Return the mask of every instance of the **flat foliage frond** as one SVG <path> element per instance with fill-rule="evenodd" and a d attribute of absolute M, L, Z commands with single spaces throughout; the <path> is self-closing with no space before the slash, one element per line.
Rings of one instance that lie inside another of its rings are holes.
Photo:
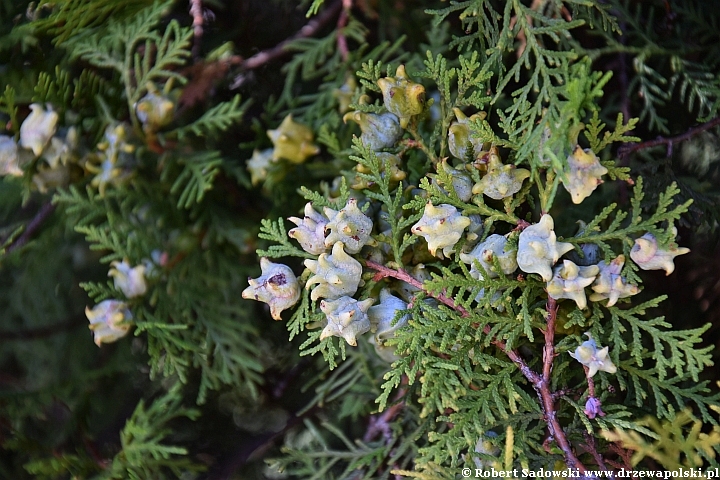
<path fill-rule="evenodd" d="M 65 0 L 58 2 L 52 2 L 53 8 L 49 16 L 34 22 L 34 27 L 41 31 L 46 31 L 53 36 L 53 42 L 58 45 L 62 44 L 73 37 L 83 33 L 88 29 L 104 26 L 109 20 L 124 19 L 129 18 L 143 8 L 152 4 L 149 0 L 112 1 L 100 0 Z M 40 1 L 36 9 L 52 3 L 46 1 Z"/>

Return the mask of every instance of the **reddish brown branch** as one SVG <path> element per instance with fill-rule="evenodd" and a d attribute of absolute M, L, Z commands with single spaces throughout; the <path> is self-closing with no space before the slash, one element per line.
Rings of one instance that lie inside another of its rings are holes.
<path fill-rule="evenodd" d="M 305 25 L 294 35 L 283 41 L 274 47 L 260 52 L 245 60 L 241 65 L 242 70 L 250 70 L 255 69 L 273 60 L 280 58 L 289 52 L 286 48 L 290 43 L 298 39 L 310 37 L 314 35 L 333 18 L 337 15 L 343 4 L 342 0 L 338 0 L 331 5 L 319 15 L 312 19 Z"/>
<path fill-rule="evenodd" d="M 434 294 L 427 291 L 421 282 L 403 270 L 397 270 L 391 269 L 377 263 L 368 260 L 366 262 L 366 266 L 378 272 L 373 279 L 374 281 L 378 281 L 386 277 L 392 277 L 404 281 L 413 286 L 424 291 L 429 295 L 449 307 L 459 312 L 464 317 L 469 316 L 469 312 L 464 307 L 457 305 L 454 301 L 443 294 Z"/>
<path fill-rule="evenodd" d="M 369 425 L 363 438 L 363 442 L 369 442 L 376 437 L 378 433 L 381 433 L 384 440 L 388 445 L 391 442 L 392 436 L 390 425 L 395 416 L 404 408 L 404 402 L 399 402 L 389 407 L 381 414 L 370 417 Z M 404 396 L 405 390 L 404 389 L 399 391 L 403 394 Z"/>
<path fill-rule="evenodd" d="M 203 13 L 202 0 L 190 0 L 190 13 L 193 19 L 193 24 L 192 22 L 194 39 L 193 50 L 193 57 L 198 58 L 200 51 L 200 44 L 203 33 Z"/>
<path fill-rule="evenodd" d="M 636 151 L 663 145 L 667 145 L 667 155 L 669 158 L 672 154 L 673 145 L 688 140 L 698 134 L 720 125 L 720 116 L 703 124 L 697 126 L 678 136 L 668 138 L 660 137 L 653 140 L 631 145 L 627 145 L 619 149 L 618 155 L 621 160 Z"/>
<path fill-rule="evenodd" d="M 556 300 L 548 296 L 548 300 L 546 305 L 547 317 L 547 324 L 544 330 L 545 343 L 543 351 L 543 371 L 542 378 L 534 386 L 538 393 L 543 405 L 543 409 L 550 433 L 559 447 L 563 450 L 566 462 L 570 468 L 577 468 L 584 472 L 585 468 L 575 455 L 558 419 L 555 407 L 555 397 L 550 390 L 551 373 L 555 355 L 554 346 L 554 341 L 555 325 L 558 307 Z"/>
<path fill-rule="evenodd" d="M 549 383 L 555 354 L 554 349 L 554 342 L 555 324 L 557 316 L 558 306 L 556 300 L 549 296 L 546 306 L 547 316 L 547 326 L 544 331 L 545 343 L 543 354 L 543 380 Z"/>
<path fill-rule="evenodd" d="M 452 299 L 441 293 L 433 293 L 424 288 L 423 283 L 412 276 L 402 269 L 397 270 L 391 269 L 377 263 L 367 260 L 366 266 L 378 272 L 372 280 L 378 281 L 385 277 L 389 277 L 404 281 L 413 286 L 423 291 L 428 295 L 456 311 L 460 313 L 462 317 L 468 317 L 470 314 L 465 308 L 455 303 Z M 505 352 L 512 361 L 518 365 L 524 375 L 533 383 L 540 380 L 539 375 L 530 369 L 524 360 L 516 350 L 509 349 L 504 341 L 497 339 L 493 339 L 491 343 Z M 486 335 L 490 335 L 491 329 L 489 325 L 485 325 L 483 331 Z M 476 328 L 480 325 L 475 324 Z"/>
<path fill-rule="evenodd" d="M 554 299 L 549 298 L 547 305 L 548 317 L 545 332 L 545 341 L 543 365 L 543 374 L 541 375 L 531 369 L 520 355 L 517 350 L 508 348 L 506 343 L 499 339 L 492 339 L 491 343 L 501 350 L 517 365 L 521 372 L 531 383 L 538 394 L 551 436 L 564 453 L 566 464 L 571 468 L 585 472 L 586 468 L 575 455 L 562 427 L 557 418 L 555 407 L 555 396 L 550 389 L 550 375 L 554 358 L 554 336 L 557 305 Z M 467 317 L 471 314 L 463 307 L 458 305 L 451 299 L 442 294 L 435 294 L 424 288 L 423 283 L 413 277 L 402 269 L 395 270 L 368 260 L 366 266 L 378 272 L 372 280 L 378 281 L 387 277 L 394 278 L 405 282 L 423 291 L 428 295 L 461 314 L 462 317 Z M 491 331 L 490 325 L 484 325 L 483 331 L 487 336 Z"/>
<path fill-rule="evenodd" d="M 589 375 L 589 368 L 585 365 L 584 368 L 588 384 L 588 393 L 589 397 L 594 398 L 595 396 L 595 387 L 593 378 Z"/>
<path fill-rule="evenodd" d="M 560 389 L 553 392 L 553 397 L 554 399 L 558 399 L 565 396 L 570 395 L 576 392 L 576 389 L 566 388 L 562 389 Z"/>
<path fill-rule="evenodd" d="M 344 28 L 347 24 L 349 16 L 349 12 L 352 7 L 352 0 L 342 0 L 342 10 L 338 18 L 337 25 L 337 47 L 343 61 L 347 61 L 349 56 L 349 50 L 346 37 L 343 31 Z"/>
<path fill-rule="evenodd" d="M 595 460 L 597 464 L 602 470 L 607 471 L 608 469 L 601 454 L 597 451 L 597 447 L 595 442 L 595 438 L 587 433 L 585 433 L 584 436 L 586 443 L 583 445 L 581 445 L 586 451 L 592 455 Z"/>
<path fill-rule="evenodd" d="M 531 225 L 530 223 L 522 219 L 518 219 L 517 226 L 512 230 L 515 231 L 522 231 Z"/>
<path fill-rule="evenodd" d="M 619 469 L 632 470 L 632 461 L 633 451 L 621 448 L 617 443 L 609 443 L 608 449 L 613 453 L 617 454 L 618 458 L 620 462 L 607 459 L 607 463 L 613 467 L 619 470 Z"/>
<path fill-rule="evenodd" d="M 4 253 L 8 254 L 26 245 L 32 238 L 54 211 L 56 207 L 50 202 L 43 204 L 37 213 L 29 223 L 22 234 L 18 237 L 6 248 Z"/>

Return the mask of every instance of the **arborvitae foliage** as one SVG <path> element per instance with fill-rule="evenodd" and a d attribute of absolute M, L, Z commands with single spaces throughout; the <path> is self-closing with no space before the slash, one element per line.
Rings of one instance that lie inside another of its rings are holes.
<path fill-rule="evenodd" d="M 222 3 L 72 1 L 0 5 L 0 76 L 6 85 L 0 98 L 4 130 L 0 135 L 0 366 L 0 476 L 10 478 L 311 478 L 322 479 L 457 478 L 462 469 L 588 470 L 717 468 L 719 397 L 706 321 L 684 314 L 650 270 L 695 285 L 688 247 L 717 236 L 719 94 L 718 13 L 699 2 L 469 0 L 460 2 L 272 2 Z"/>

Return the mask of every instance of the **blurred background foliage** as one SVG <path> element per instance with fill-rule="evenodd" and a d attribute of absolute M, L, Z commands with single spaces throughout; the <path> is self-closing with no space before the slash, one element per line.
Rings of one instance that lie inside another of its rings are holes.
<path fill-rule="evenodd" d="M 0 478 L 280 478 L 263 460 L 297 453 L 314 442 L 330 453 L 348 438 L 363 438 L 385 367 L 369 349 L 329 373 L 321 357 L 298 357 L 299 339 L 288 342 L 285 326 L 272 321 L 264 304 L 238 300 L 248 276 L 256 276 L 259 220 L 301 210 L 300 185 L 332 191 L 330 180 L 353 165 L 328 139 L 318 161 L 303 165 L 271 164 L 266 178 L 254 184 L 245 167 L 254 150 L 272 147 L 265 133 L 290 112 L 318 132 L 333 132 L 342 145 L 349 145 L 355 127 L 341 122 L 339 93 L 348 76 L 369 60 L 406 64 L 409 72 L 421 71 L 425 51 L 449 54 L 453 36 L 462 36 L 464 26 L 454 14 L 436 22 L 424 9 L 442 9 L 456 4 L 436 1 L 355 0 L 342 28 L 350 49 L 346 59 L 336 47 L 341 1 L 328 1 L 308 20 L 309 1 L 203 1 L 203 36 L 184 46 L 186 61 L 169 67 L 189 80 L 172 91 L 176 109 L 169 130 L 193 123 L 208 110 L 239 95 L 242 100 L 227 123 L 200 134 L 167 136 L 160 148 L 144 135 L 130 195 L 123 189 L 109 190 L 102 200 L 85 193 L 83 170 L 71 168 L 61 188 L 39 188 L 32 180 L 38 168 L 21 179 L 2 177 L 0 188 L 0 336 Z M 641 119 L 633 134 L 645 140 L 682 135 L 698 122 L 717 118 L 720 87 L 720 15 L 703 1 L 612 0 L 600 3 L 617 22 L 618 31 L 582 26 L 562 42 L 591 57 L 593 70 L 614 72 L 601 103 L 604 120 L 612 125 L 617 111 Z M 112 35 L 108 26 L 130 21 L 153 2 L 78 0 L 28 2 L 0 0 L 0 86 L 12 86 L 14 97 L 4 94 L 0 118 L 11 135 L 33 102 L 50 103 L 61 116 L 60 126 L 76 126 L 87 154 L 101 141 L 107 124 L 132 120 L 118 73 L 77 52 L 84 40 Z M 645 296 L 670 295 L 662 307 L 669 322 L 688 328 L 713 323 L 705 341 L 720 347 L 720 248 L 718 232 L 720 183 L 720 130 L 716 127 L 685 140 L 618 156 L 646 181 L 648 206 L 673 181 L 681 188 L 677 203 L 693 197 L 691 211 L 679 226 L 681 240 L 693 253 L 677 258 L 676 274 L 666 279 L 662 272 L 645 272 Z M 156 250 L 170 258 L 147 300 L 156 316 L 138 317 L 139 333 L 99 349 L 93 342 L 83 310 L 109 295 L 106 260 L 129 257 L 138 262 Z M 625 187 L 607 183 L 588 201 L 559 216 L 557 231 L 571 234 L 579 210 L 630 199 Z M 217 151 L 207 163 L 209 187 L 187 200 L 183 156 Z M 173 21 L 185 29 L 194 23 L 187 2 L 174 2 L 163 8 L 158 28 L 161 33 Z M 343 478 L 328 467 L 324 474 L 298 469 L 288 478 Z M 601 24 L 591 11 L 577 7 L 576 18 Z M 262 52 L 275 54 L 271 60 L 247 67 Z M 331 439 L 316 432 L 320 425 L 335 429 Z M 519 86 L 528 81 L 525 71 L 511 81 Z M 717 380 L 718 369 L 707 369 L 703 378 Z M 169 144 L 185 149 L 164 156 Z M 421 426 L 408 424 L 405 431 L 421 433 Z M 355 444 L 357 459 L 369 453 Z M 295 458 L 297 465 L 313 464 L 306 458 Z M 509 105 L 508 98 L 499 98 L 496 107 Z M 273 49 L 290 39 L 281 52 Z M 95 282 L 84 291 L 80 283 Z"/>

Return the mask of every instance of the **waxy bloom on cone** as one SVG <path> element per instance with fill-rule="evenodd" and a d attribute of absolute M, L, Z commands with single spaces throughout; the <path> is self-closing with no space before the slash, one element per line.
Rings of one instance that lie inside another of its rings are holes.
<path fill-rule="evenodd" d="M 20 128 L 20 145 L 24 148 L 31 149 L 36 156 L 39 156 L 43 150 L 55 133 L 58 120 L 58 114 L 48 107 L 47 111 L 38 103 L 30 104 L 31 114 L 25 119 Z"/>
<path fill-rule="evenodd" d="M 371 327 L 370 319 L 367 314 L 369 308 L 374 303 L 374 299 L 370 298 L 363 301 L 359 301 L 348 296 L 343 296 L 335 300 L 324 300 L 320 302 L 320 308 L 327 318 L 327 324 L 320 336 L 320 340 L 333 336 L 342 337 L 350 346 L 356 346 L 357 342 L 356 337 L 369 331 Z"/>
<path fill-rule="evenodd" d="M 327 248 L 325 244 L 325 229 L 328 223 L 328 219 L 314 209 L 311 202 L 306 204 L 304 211 L 304 218 L 290 217 L 287 219 L 298 226 L 292 229 L 288 232 L 288 236 L 297 240 L 305 251 L 314 255 L 319 255 L 326 252 Z"/>
<path fill-rule="evenodd" d="M 611 374 L 616 373 L 617 368 L 608 356 L 609 346 L 599 349 L 595 341 L 588 332 L 585 334 L 589 339 L 576 348 L 575 352 L 570 352 L 570 355 L 577 360 L 583 365 L 588 367 L 588 377 L 592 377 L 599 371 L 604 371 Z"/>
<path fill-rule="evenodd" d="M 544 214 L 539 222 L 528 227 L 520 234 L 517 257 L 517 262 L 520 269 L 527 273 L 536 273 L 542 276 L 544 282 L 549 282 L 553 276 L 552 266 L 557 262 L 562 255 L 573 249 L 573 244 L 556 241 L 553 218 L 548 214 Z"/>
<path fill-rule="evenodd" d="M 498 200 L 511 196 L 518 192 L 522 187 L 524 180 L 530 177 L 530 171 L 522 168 L 517 168 L 513 165 L 504 165 L 501 161 L 496 149 L 491 149 L 488 162 L 488 171 L 484 177 L 477 183 L 473 187 L 472 194 L 483 194 L 493 199 Z"/>
<path fill-rule="evenodd" d="M 547 284 L 547 291 L 549 296 L 555 300 L 564 299 L 570 299 L 576 302 L 578 308 L 582 310 L 587 307 L 587 300 L 584 288 L 592 284 L 600 270 L 598 266 L 594 265 L 583 267 L 579 267 L 573 262 L 569 260 L 565 260 L 562 265 L 554 268 L 554 276 Z"/>
<path fill-rule="evenodd" d="M 655 236 L 650 233 L 646 234 L 635 240 L 635 244 L 631 250 L 630 255 L 631 259 L 643 270 L 664 270 L 668 276 L 674 271 L 674 257 L 688 253 L 690 249 L 683 247 L 663 249 L 659 248 Z"/>
<path fill-rule="evenodd" d="M 105 300 L 92 309 L 86 308 L 85 313 L 90 323 L 89 328 L 93 331 L 95 343 L 99 346 L 103 343 L 112 343 L 125 336 L 131 328 L 132 315 L 125 302 L 114 300 Z"/>
<path fill-rule="evenodd" d="M 398 117 L 394 114 L 389 112 L 378 114 L 369 113 L 357 111 L 347 113 L 342 117 L 345 123 L 350 120 L 356 123 L 360 126 L 362 133 L 360 138 L 363 144 L 370 149 L 375 151 L 391 147 L 399 140 L 403 133 Z"/>
<path fill-rule="evenodd" d="M 360 263 L 345 252 L 343 243 L 338 241 L 334 245 L 331 254 L 324 253 L 319 256 L 317 260 L 305 260 L 304 264 L 313 274 L 306 283 L 306 289 L 318 283 L 311 293 L 311 299 L 316 300 L 320 298 L 333 299 L 348 295 L 353 295 L 357 290 L 362 272 L 362 267 Z"/>
<path fill-rule="evenodd" d="M 4 135 L 0 135 L 0 176 L 10 175 L 13 176 L 23 176 L 23 171 L 19 165 L 19 157 L 17 145 L 11 137 Z"/>
<path fill-rule="evenodd" d="M 503 274 L 512 274 L 518 267 L 516 256 L 517 252 L 513 249 L 508 251 L 504 250 L 507 244 L 507 237 L 500 235 L 494 234 L 487 237 L 485 241 L 479 244 L 468 254 L 459 254 L 462 262 L 471 264 L 470 275 L 476 279 L 482 279 L 482 274 L 475 264 L 476 261 L 487 273 L 490 278 L 497 278 L 500 274 L 495 270 L 494 259 L 497 258 Z"/>
<path fill-rule="evenodd" d="M 369 242 L 373 224 L 372 220 L 360 211 L 357 205 L 357 199 L 353 198 L 349 198 L 345 207 L 338 211 L 325 207 L 324 210 L 325 216 L 329 219 L 325 229 L 331 231 L 325 240 L 325 247 L 331 247 L 338 241 L 343 243 L 345 251 L 352 254 L 358 253 L 365 244 Z"/>
<path fill-rule="evenodd" d="M 148 289 L 145 280 L 145 265 L 140 265 L 132 268 L 126 259 L 121 262 L 115 261 L 111 263 L 112 268 L 109 271 L 108 276 L 114 277 L 114 282 L 115 288 L 122 291 L 127 298 L 132 298 L 144 295 Z"/>
<path fill-rule="evenodd" d="M 266 149 L 261 151 L 257 149 L 255 149 L 251 158 L 246 162 L 247 168 L 251 175 L 251 181 L 252 185 L 256 185 L 263 181 L 267 176 L 271 164 L 273 153 L 273 149 Z"/>
<path fill-rule="evenodd" d="M 608 264 L 604 261 L 598 262 L 599 274 L 591 289 L 596 293 L 591 294 L 590 301 L 601 301 L 605 299 L 609 300 L 607 304 L 608 307 L 613 306 L 619 299 L 628 297 L 637 294 L 640 290 L 638 286 L 627 283 L 626 279 L 620 275 L 625 261 L 624 255 L 620 255 Z"/>
<path fill-rule="evenodd" d="M 300 295 L 300 288 L 294 273 L 287 265 L 273 263 L 263 256 L 260 261 L 262 275 L 256 279 L 248 278 L 249 285 L 242 293 L 242 297 L 246 299 L 254 299 L 266 303 L 270 306 L 272 319 L 281 320 L 281 312 L 297 303 Z"/>
<path fill-rule="evenodd" d="M 447 204 L 441 204 L 436 207 L 429 201 L 425 207 L 423 216 L 411 229 L 411 233 L 424 237 L 428 244 L 428 248 L 431 254 L 442 258 L 442 254 L 438 254 L 437 250 L 440 248 L 445 255 L 449 255 L 455 245 L 460 239 L 465 228 L 469 226 L 471 222 L 469 218 L 462 215 L 458 211 L 454 206 Z"/>
<path fill-rule="evenodd" d="M 578 144 L 575 148 L 572 154 L 567 157 L 567 162 L 569 170 L 565 173 L 567 178 L 562 181 L 565 188 L 570 194 L 573 203 L 579 204 L 593 192 L 602 181 L 600 178 L 608 172 L 607 168 L 601 165 L 597 156 L 589 149 L 582 149 Z"/>

